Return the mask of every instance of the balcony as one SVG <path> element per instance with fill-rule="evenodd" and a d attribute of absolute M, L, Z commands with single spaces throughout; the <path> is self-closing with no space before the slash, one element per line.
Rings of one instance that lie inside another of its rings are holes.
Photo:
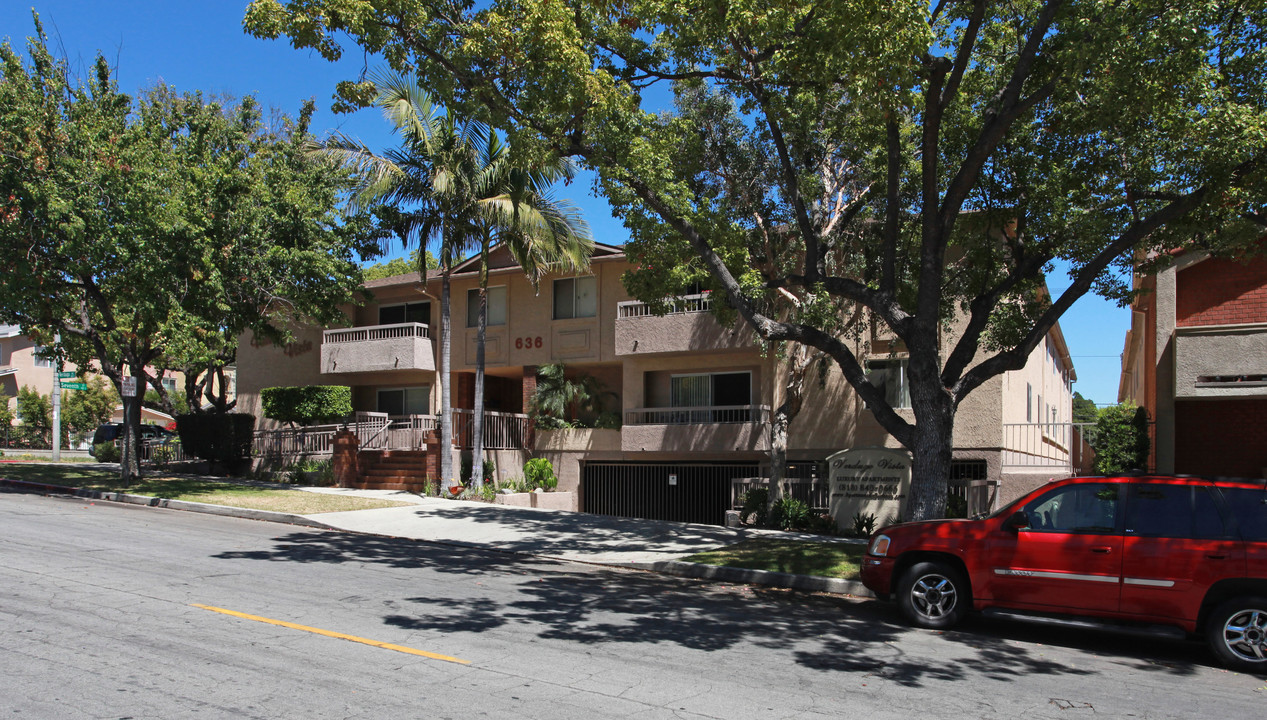
<path fill-rule="evenodd" d="M 662 316 L 654 315 L 647 304 L 636 301 L 627 301 L 618 303 L 615 327 L 615 355 L 620 356 L 678 352 L 719 351 L 757 348 L 756 336 L 752 329 L 739 320 L 733 330 L 721 326 L 711 314 L 712 300 L 709 294 L 696 294 L 671 299 L 669 312 Z"/>
<path fill-rule="evenodd" d="M 626 411 L 624 426 L 621 435 L 621 450 L 627 452 L 767 452 L 770 448 L 769 431 L 770 407 L 763 405 L 741 405 L 737 406 L 707 406 L 633 409 Z"/>
<path fill-rule="evenodd" d="M 338 374 L 401 370 L 435 370 L 434 355 L 427 325 L 416 323 L 397 324 L 326 330 L 323 334 L 321 350 L 321 373 L 326 374 Z"/>
<path fill-rule="evenodd" d="M 1267 322 L 1235 325 L 1180 327 L 1176 329 L 1174 338 L 1175 356 L 1175 395 L 1176 399 L 1260 396 L 1267 396 L 1267 364 L 1262 359 L 1267 357 Z"/>

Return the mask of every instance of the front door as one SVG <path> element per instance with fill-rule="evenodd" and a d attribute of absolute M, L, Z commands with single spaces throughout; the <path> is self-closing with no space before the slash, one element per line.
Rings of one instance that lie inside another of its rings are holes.
<path fill-rule="evenodd" d="M 997 604 L 1058 612 L 1063 610 L 1103 612 L 1116 612 L 1119 603 L 1122 557 L 1120 483 L 1090 482 L 1062 485 L 1038 496 L 1022 508 L 1030 518 L 1030 527 L 1015 531 L 999 530 L 988 539 L 986 549 L 988 561 L 985 596 Z"/>

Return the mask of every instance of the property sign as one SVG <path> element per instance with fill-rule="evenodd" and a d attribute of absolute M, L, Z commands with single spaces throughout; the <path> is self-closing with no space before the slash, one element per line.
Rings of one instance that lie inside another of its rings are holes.
<path fill-rule="evenodd" d="M 122 377 L 122 395 L 125 397 L 135 397 L 137 394 L 137 380 L 135 376 Z"/>
<path fill-rule="evenodd" d="M 668 484 L 672 486 L 676 486 L 678 478 L 677 474 L 668 474 Z"/>
<path fill-rule="evenodd" d="M 58 379 L 66 379 L 73 378 L 77 376 L 77 371 L 60 371 L 55 374 Z"/>
<path fill-rule="evenodd" d="M 903 450 L 880 448 L 862 448 L 841 451 L 828 457 L 830 498 L 830 510 L 839 528 L 852 529 L 855 515 L 875 515 L 878 527 L 902 517 L 911 482 L 911 459 L 909 453 Z"/>
<path fill-rule="evenodd" d="M 87 384 L 84 382 L 62 382 L 60 386 L 64 389 L 83 390 L 87 390 Z"/>

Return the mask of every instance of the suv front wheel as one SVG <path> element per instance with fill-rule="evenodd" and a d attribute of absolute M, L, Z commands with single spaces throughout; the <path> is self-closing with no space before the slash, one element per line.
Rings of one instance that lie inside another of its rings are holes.
<path fill-rule="evenodd" d="M 1228 667 L 1256 673 L 1267 672 L 1267 598 L 1250 596 L 1231 599 L 1221 604 L 1210 615 L 1206 632 L 1209 645 L 1220 661 Z"/>
<path fill-rule="evenodd" d="M 967 581 L 959 570 L 948 563 L 932 561 L 915 563 L 903 573 L 897 587 L 897 602 L 902 613 L 911 623 L 924 628 L 941 629 L 953 626 L 964 617 L 971 605 L 971 599 Z"/>

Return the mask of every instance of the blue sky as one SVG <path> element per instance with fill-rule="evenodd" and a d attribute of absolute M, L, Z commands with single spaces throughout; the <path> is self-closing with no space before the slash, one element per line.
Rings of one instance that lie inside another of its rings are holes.
<path fill-rule="evenodd" d="M 262 104 L 295 115 L 304 99 L 315 99 L 318 109 L 312 128 L 319 136 L 335 128 L 360 139 L 373 148 L 385 148 L 393 142 L 384 122 L 373 110 L 337 116 L 328 110 L 335 82 L 357 76 L 367 60 L 352 47 L 338 64 L 328 63 L 312 52 L 293 50 L 287 42 L 258 40 L 245 34 L 240 26 L 246 0 L 207 0 L 200 2 L 137 0 L 42 0 L 36 3 L 8 0 L 0 5 L 0 38 L 8 38 L 15 47 L 25 48 L 25 38 L 34 33 L 29 8 L 37 7 L 54 51 L 70 59 L 74 68 L 84 71 L 100 51 L 117 70 L 120 90 L 130 93 L 162 81 L 180 91 L 200 90 L 207 94 L 255 95 Z M 1079 379 L 1074 389 L 1101 405 L 1115 402 L 1123 341 L 1129 322 L 1129 311 L 1095 297 L 1083 297 L 1061 321 Z M 623 244 L 628 236 L 604 200 L 593 195 L 590 182 L 583 178 L 560 193 L 580 207 L 600 243 Z M 1059 272 L 1048 279 L 1052 292 L 1058 294 L 1070 281 Z"/>

